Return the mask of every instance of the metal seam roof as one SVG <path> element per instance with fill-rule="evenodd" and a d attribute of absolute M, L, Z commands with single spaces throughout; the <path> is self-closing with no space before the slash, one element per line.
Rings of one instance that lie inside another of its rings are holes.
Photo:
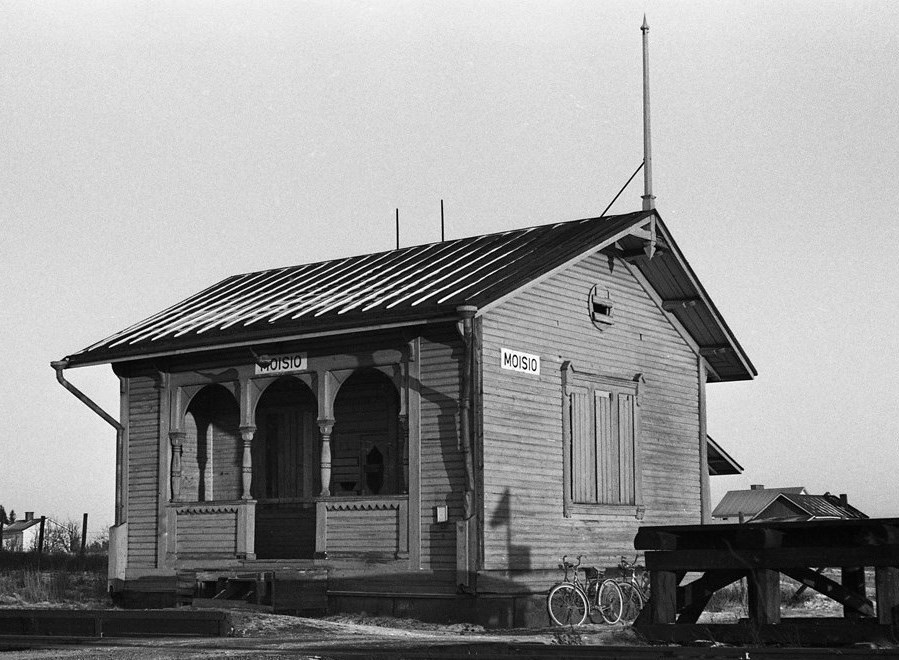
<path fill-rule="evenodd" d="M 134 359 L 168 350 L 201 350 L 241 341 L 360 327 L 452 317 L 456 306 L 466 304 L 481 307 L 511 293 L 581 255 L 588 254 L 628 229 L 643 224 L 654 212 L 642 211 L 628 214 L 565 222 L 296 266 L 257 271 L 229 277 L 172 306 L 69 356 L 71 366 Z M 721 333 L 743 354 L 688 266 L 677 251 L 679 281 L 698 286 Z"/>

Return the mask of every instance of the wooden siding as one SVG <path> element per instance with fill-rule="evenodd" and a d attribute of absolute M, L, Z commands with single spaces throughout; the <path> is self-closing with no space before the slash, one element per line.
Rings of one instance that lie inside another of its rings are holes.
<path fill-rule="evenodd" d="M 374 556 L 386 558 L 395 558 L 400 553 L 406 554 L 408 547 L 408 536 L 404 532 L 406 525 L 399 517 L 407 515 L 406 503 L 394 502 L 373 502 L 347 502 L 331 501 L 326 504 L 327 516 L 327 549 L 329 557 L 359 557 Z"/>
<path fill-rule="evenodd" d="M 434 570 L 454 570 L 456 566 L 456 535 L 454 521 L 462 518 L 462 494 L 464 479 L 464 470 L 459 444 L 459 406 L 460 366 L 463 350 L 462 341 L 453 325 L 427 331 L 421 339 L 421 564 L 422 568 Z M 449 523 L 434 523 L 434 506 L 447 505 Z"/>
<path fill-rule="evenodd" d="M 127 493 L 128 503 L 128 563 L 130 567 L 155 567 L 157 558 L 157 509 L 159 450 L 159 393 L 154 378 L 137 376 L 129 378 L 128 425 L 127 429 L 128 437 Z"/>
<path fill-rule="evenodd" d="M 177 540 L 177 551 L 179 558 L 200 556 L 205 558 L 218 557 L 233 557 L 236 551 L 237 509 L 224 510 L 217 508 L 206 511 L 201 509 L 191 509 L 178 512 L 176 528 Z"/>
<path fill-rule="evenodd" d="M 633 539 L 639 524 L 635 506 L 578 508 L 569 519 L 563 516 L 562 394 L 561 365 L 569 359 L 576 370 L 629 380 L 642 373 L 638 414 L 642 494 L 646 524 L 700 523 L 699 402 L 697 358 L 692 350 L 622 263 L 598 254 L 503 303 L 483 316 L 484 510 L 485 517 L 484 564 L 485 569 L 553 570 L 562 554 L 586 554 L 588 563 L 610 564 L 623 554 L 633 554 Z M 595 284 L 607 290 L 614 307 L 612 322 L 600 330 L 589 320 L 588 295 Z M 501 347 L 542 356 L 540 376 L 500 369 Z"/>

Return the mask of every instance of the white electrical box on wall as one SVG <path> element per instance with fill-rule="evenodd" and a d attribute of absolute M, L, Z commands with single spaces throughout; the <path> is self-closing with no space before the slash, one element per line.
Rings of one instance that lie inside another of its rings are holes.
<path fill-rule="evenodd" d="M 446 505 L 439 505 L 434 507 L 434 519 L 436 523 L 442 523 L 447 522 L 448 518 L 448 509 Z"/>

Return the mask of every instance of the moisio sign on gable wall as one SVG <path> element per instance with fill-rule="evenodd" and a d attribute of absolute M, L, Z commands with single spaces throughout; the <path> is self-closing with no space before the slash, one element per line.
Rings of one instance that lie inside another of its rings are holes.
<path fill-rule="evenodd" d="M 538 356 L 517 351 L 513 351 L 505 348 L 501 348 L 501 368 L 536 375 L 540 375 L 540 357 Z"/>
<path fill-rule="evenodd" d="M 255 375 L 266 375 L 295 372 L 308 370 L 307 353 L 295 353 L 291 354 L 271 356 L 271 363 L 267 366 L 256 365 L 255 370 Z"/>

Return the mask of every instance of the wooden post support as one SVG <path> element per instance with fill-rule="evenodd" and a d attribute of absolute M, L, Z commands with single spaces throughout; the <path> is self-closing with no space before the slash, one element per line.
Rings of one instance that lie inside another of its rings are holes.
<path fill-rule="evenodd" d="M 83 519 L 82 530 L 80 548 L 80 553 L 82 556 L 85 552 L 87 533 L 88 513 L 83 513 Z"/>
<path fill-rule="evenodd" d="M 899 626 L 899 568 L 892 566 L 876 566 L 875 571 L 876 604 L 878 623 Z"/>
<path fill-rule="evenodd" d="M 171 486 L 171 501 L 175 502 L 180 501 L 182 470 L 182 463 L 183 443 L 186 436 L 185 432 L 181 431 L 173 431 L 169 433 L 172 452 L 170 472 Z"/>
<path fill-rule="evenodd" d="M 45 535 L 46 516 L 41 516 L 40 520 L 39 533 L 38 545 L 37 549 L 38 555 L 38 561 L 40 561 L 40 556 L 43 551 Z"/>
<path fill-rule="evenodd" d="M 316 509 L 316 538 L 314 559 L 327 559 L 327 528 L 328 524 L 327 517 L 327 504 L 323 501 L 319 501 L 315 503 Z"/>
<path fill-rule="evenodd" d="M 403 414 L 399 416 L 399 454 L 401 457 L 402 463 L 400 493 L 407 493 L 409 486 L 409 454 L 408 450 L 409 444 L 409 423 L 408 414 Z"/>
<path fill-rule="evenodd" d="M 335 419 L 319 418 L 318 421 L 322 441 L 321 450 L 321 462 L 320 466 L 321 472 L 321 485 L 322 489 L 320 494 L 323 498 L 330 496 L 331 467 L 331 452 L 330 439 Z"/>
<path fill-rule="evenodd" d="M 653 597 L 649 600 L 651 611 L 651 623 L 658 624 L 675 624 L 677 609 L 677 578 L 675 572 L 662 570 L 652 570 L 650 574 L 650 589 Z"/>
<path fill-rule="evenodd" d="M 771 624 L 776 624 L 780 622 L 780 575 L 778 571 L 766 569 L 755 569 L 749 572 L 748 586 L 749 608 L 749 617 L 752 622 L 758 625 Z"/>
<path fill-rule="evenodd" d="M 863 567 L 841 567 L 841 582 L 842 586 L 851 591 L 858 594 L 863 601 L 866 597 L 865 572 Z M 843 616 L 848 619 L 860 619 L 861 615 L 857 610 L 846 605 L 843 606 Z"/>
<path fill-rule="evenodd" d="M 252 499 L 251 491 L 252 489 L 252 444 L 256 428 L 254 425 L 245 425 L 240 427 L 241 436 L 243 443 L 242 466 L 242 493 L 241 497 L 244 501 Z"/>

